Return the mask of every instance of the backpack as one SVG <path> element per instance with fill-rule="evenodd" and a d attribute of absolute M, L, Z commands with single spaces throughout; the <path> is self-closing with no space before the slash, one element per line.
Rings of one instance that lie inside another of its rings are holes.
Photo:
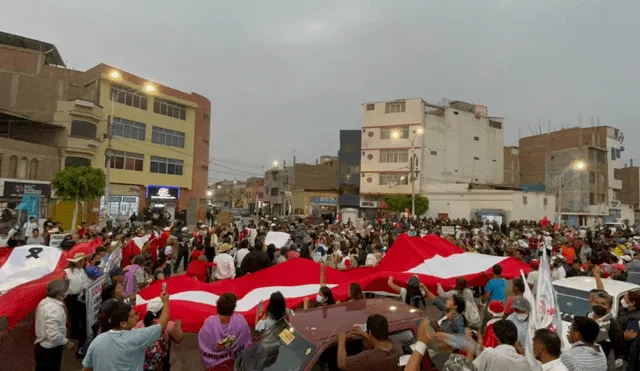
<path fill-rule="evenodd" d="M 465 304 L 465 310 L 463 314 L 468 323 L 470 327 L 475 328 L 480 328 L 481 320 L 477 305 L 473 302 L 467 300 Z"/>

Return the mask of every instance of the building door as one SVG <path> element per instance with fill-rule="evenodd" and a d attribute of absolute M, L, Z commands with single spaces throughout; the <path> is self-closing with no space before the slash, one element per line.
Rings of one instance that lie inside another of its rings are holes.
<path fill-rule="evenodd" d="M 449 219 L 448 214 L 449 213 L 439 213 L 437 216 L 438 219 L 441 220 L 447 220 Z"/>

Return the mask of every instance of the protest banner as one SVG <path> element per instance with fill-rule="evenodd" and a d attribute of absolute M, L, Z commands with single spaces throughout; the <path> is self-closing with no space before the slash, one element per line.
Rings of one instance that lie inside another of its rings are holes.
<path fill-rule="evenodd" d="M 274 244 L 277 249 L 283 248 L 282 247 L 286 244 L 290 237 L 290 235 L 289 234 L 284 232 L 270 231 L 271 232 L 268 232 L 265 238 L 264 244 L 267 246 L 271 244 Z"/>
<path fill-rule="evenodd" d="M 66 234 L 52 234 L 51 233 L 50 238 L 49 246 L 56 247 L 60 247 L 60 245 L 64 238 Z"/>
<path fill-rule="evenodd" d="M 102 289 L 108 278 L 108 274 L 104 274 L 96 279 L 87 289 L 85 294 L 86 310 L 87 335 L 89 336 L 91 333 L 91 328 L 96 321 L 99 313 L 102 302 L 101 295 Z"/>
<path fill-rule="evenodd" d="M 441 229 L 441 234 L 444 235 L 455 235 L 455 227 L 451 226 L 442 226 Z"/>
<path fill-rule="evenodd" d="M 119 248 L 115 250 L 111 253 L 111 254 L 108 261 L 105 266 L 104 272 L 107 274 L 115 267 L 119 267 L 121 263 L 122 259 L 122 250 L 123 249 Z"/>
<path fill-rule="evenodd" d="M 257 229 L 247 228 L 248 233 L 248 237 L 250 244 L 250 246 L 255 246 L 255 240 L 257 236 Z"/>

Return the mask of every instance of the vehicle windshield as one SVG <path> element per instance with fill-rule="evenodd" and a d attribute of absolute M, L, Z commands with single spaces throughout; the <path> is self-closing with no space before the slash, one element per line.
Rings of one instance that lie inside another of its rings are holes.
<path fill-rule="evenodd" d="M 236 359 L 234 366 L 234 371 L 265 371 L 269 370 L 278 371 L 293 371 L 302 370 L 314 355 L 316 346 L 303 337 L 283 318 L 267 330 L 249 347 Z"/>
<path fill-rule="evenodd" d="M 553 285 L 557 292 L 558 306 L 563 316 L 563 317 L 568 316 L 572 317 L 575 316 L 586 316 L 591 310 L 591 306 L 588 301 L 588 292 L 571 288 Z"/>

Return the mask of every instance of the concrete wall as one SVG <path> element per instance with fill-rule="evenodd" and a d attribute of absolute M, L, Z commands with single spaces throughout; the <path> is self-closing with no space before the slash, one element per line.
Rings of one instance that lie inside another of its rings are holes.
<path fill-rule="evenodd" d="M 432 181 L 443 182 L 468 182 L 488 184 L 503 184 L 504 172 L 504 161 L 503 157 L 504 133 L 503 129 L 499 129 L 489 126 L 489 117 L 476 117 L 475 113 L 447 108 L 443 116 L 431 114 L 425 114 L 425 130 L 421 171 L 422 182 Z M 494 121 L 502 122 L 501 118 Z"/>
<path fill-rule="evenodd" d="M 640 167 L 635 166 L 633 167 L 625 167 L 621 169 L 621 178 L 622 188 L 620 192 L 620 200 L 625 204 L 633 205 L 635 209 L 638 209 L 640 205 Z"/>
<path fill-rule="evenodd" d="M 503 184 L 507 185 L 516 186 L 520 185 L 519 151 L 518 147 L 514 146 L 505 146 L 503 151 L 504 165 L 504 171 Z"/>
<path fill-rule="evenodd" d="M 554 210 L 555 200 L 554 196 L 542 193 L 502 190 L 469 190 L 467 184 L 434 184 L 427 185 L 424 195 L 428 197 L 430 203 L 427 217 L 435 218 L 440 214 L 448 214 L 449 219 L 463 218 L 470 219 L 475 217 L 475 212 L 482 210 L 502 211 L 507 221 L 516 220 L 539 220 L 546 216 L 550 219 L 554 218 L 555 214 Z"/>

